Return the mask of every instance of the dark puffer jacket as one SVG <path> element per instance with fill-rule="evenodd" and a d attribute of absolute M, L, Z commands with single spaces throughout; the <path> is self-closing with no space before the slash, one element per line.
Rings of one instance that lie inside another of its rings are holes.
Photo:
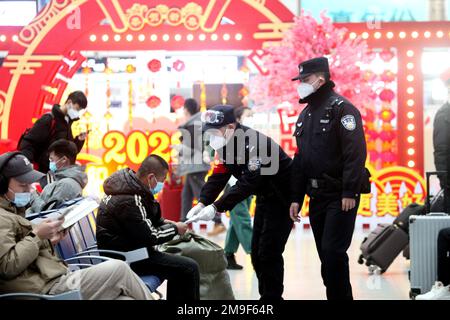
<path fill-rule="evenodd" d="M 162 244 L 172 239 L 178 233 L 176 225 L 169 223 L 164 223 L 159 204 L 154 198 L 148 187 L 141 183 L 134 172 L 130 169 L 124 169 L 115 173 L 105 180 L 104 185 L 105 196 L 99 208 L 97 218 L 97 229 L 96 233 L 98 246 L 101 249 L 128 251 L 144 247 L 151 249 L 154 245 Z"/>

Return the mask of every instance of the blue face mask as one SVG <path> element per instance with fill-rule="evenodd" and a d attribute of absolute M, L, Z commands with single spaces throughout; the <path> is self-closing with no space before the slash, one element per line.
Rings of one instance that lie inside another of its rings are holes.
<path fill-rule="evenodd" d="M 57 168 L 56 162 L 53 162 L 53 161 L 49 163 L 49 167 L 50 171 L 55 172 L 56 172 Z"/>
<path fill-rule="evenodd" d="M 163 188 L 164 184 L 165 183 L 157 181 L 157 184 L 154 189 L 153 187 L 152 189 L 150 186 L 150 190 L 153 195 L 154 195 L 158 194 Z M 156 180 L 156 177 L 155 178 Z"/>
<path fill-rule="evenodd" d="M 57 163 L 59 163 L 63 158 L 58 159 L 60 160 L 54 161 L 50 161 L 49 163 L 49 167 L 50 171 L 55 172 L 59 169 L 57 167 Z"/>
<path fill-rule="evenodd" d="M 26 206 L 30 203 L 31 199 L 31 193 L 27 192 L 25 193 L 13 193 L 15 194 L 14 201 L 12 201 L 17 208 L 21 208 Z M 12 192 L 15 192 L 10 189 L 8 189 Z"/>

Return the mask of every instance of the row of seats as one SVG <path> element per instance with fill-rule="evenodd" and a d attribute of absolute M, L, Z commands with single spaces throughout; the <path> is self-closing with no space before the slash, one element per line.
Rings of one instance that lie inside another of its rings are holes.
<path fill-rule="evenodd" d="M 72 271 L 84 268 L 112 259 L 111 256 L 118 259 L 123 260 L 128 264 L 148 258 L 148 253 L 146 248 L 142 248 L 137 250 L 127 252 L 123 252 L 107 250 L 98 250 L 96 240 L 96 221 L 95 212 L 92 212 L 84 218 L 71 227 L 66 237 L 54 247 L 59 257 L 64 260 Z M 25 293 L 20 293 L 4 295 L 0 295 L 0 299 L 27 298 L 67 300 L 81 299 L 81 295 L 77 290 L 60 295 L 54 296 Z M 153 275 L 140 276 L 142 280 L 147 286 L 151 292 L 156 294 L 161 298 L 163 297 L 157 290 L 162 283 L 161 279 Z"/>

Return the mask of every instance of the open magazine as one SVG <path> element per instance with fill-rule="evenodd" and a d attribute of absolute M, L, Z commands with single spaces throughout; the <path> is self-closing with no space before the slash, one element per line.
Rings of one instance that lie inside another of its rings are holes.
<path fill-rule="evenodd" d="M 48 213 L 44 213 L 38 216 L 40 217 L 30 221 L 34 224 L 38 224 L 44 220 L 48 218 L 55 219 L 59 219 L 64 216 L 64 221 L 62 225 L 62 229 L 66 229 L 72 226 L 80 220 L 99 207 L 99 205 L 97 201 L 91 198 L 86 198 L 80 201 L 79 201 L 74 204 L 64 208 L 53 210 Z"/>

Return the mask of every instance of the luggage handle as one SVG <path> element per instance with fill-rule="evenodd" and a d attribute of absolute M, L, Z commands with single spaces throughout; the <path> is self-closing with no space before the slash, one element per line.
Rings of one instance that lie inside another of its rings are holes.
<path fill-rule="evenodd" d="M 426 189 L 427 187 L 426 194 L 426 201 L 425 205 L 426 209 L 426 213 L 430 213 L 431 208 L 430 195 L 430 177 L 433 176 L 447 173 L 447 171 L 435 171 L 431 172 L 426 172 Z M 444 196 L 445 198 L 445 193 Z"/>

